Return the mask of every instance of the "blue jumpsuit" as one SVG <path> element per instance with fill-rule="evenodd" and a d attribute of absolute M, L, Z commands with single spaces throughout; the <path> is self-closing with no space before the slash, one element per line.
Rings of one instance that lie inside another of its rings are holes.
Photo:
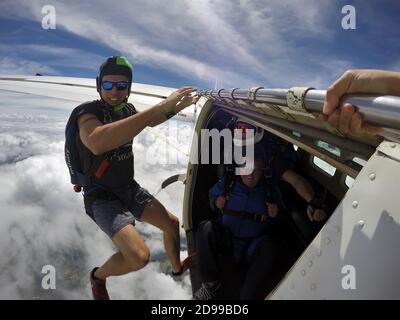
<path fill-rule="evenodd" d="M 228 195 L 229 199 L 224 207 L 220 221 L 207 220 L 200 223 L 196 235 L 196 240 L 199 272 L 203 281 L 209 282 L 221 280 L 225 283 L 227 288 L 222 296 L 229 299 L 263 299 L 268 292 L 276 285 L 288 268 L 289 254 L 282 242 L 276 235 L 277 226 L 284 215 L 284 206 L 281 194 L 278 187 L 278 182 L 281 176 L 292 164 L 287 154 L 276 149 L 270 148 L 275 161 L 268 161 L 269 171 L 274 173 L 274 201 L 279 207 L 278 217 L 272 218 L 267 218 L 265 222 L 258 222 L 227 214 L 227 211 L 244 211 L 254 214 L 267 215 L 267 205 L 266 180 L 262 179 L 256 187 L 250 188 L 243 184 L 239 175 L 235 179 L 235 183 Z M 208 193 L 212 204 L 218 196 L 224 195 L 224 177 L 212 187 Z"/>

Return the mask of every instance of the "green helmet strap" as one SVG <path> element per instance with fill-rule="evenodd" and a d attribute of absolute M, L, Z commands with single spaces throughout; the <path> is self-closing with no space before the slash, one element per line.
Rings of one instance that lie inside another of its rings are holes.
<path fill-rule="evenodd" d="M 125 107 L 125 102 L 121 102 L 121 103 L 114 106 L 113 108 L 114 112 L 118 112 L 119 111 Z"/>

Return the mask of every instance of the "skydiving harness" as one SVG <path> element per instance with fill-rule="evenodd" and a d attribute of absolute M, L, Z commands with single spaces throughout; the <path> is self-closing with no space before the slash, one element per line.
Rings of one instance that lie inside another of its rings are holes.
<path fill-rule="evenodd" d="M 109 194 L 112 199 L 113 191 L 106 187 L 98 183 L 93 182 L 91 178 L 95 177 L 99 180 L 104 175 L 114 158 L 116 153 L 119 148 L 110 151 L 99 157 L 100 163 L 96 164 L 97 161 L 93 161 L 88 172 L 84 172 L 79 157 L 79 151 L 76 145 L 76 141 L 78 133 L 78 129 L 77 120 L 80 115 L 81 110 L 86 106 L 82 105 L 74 109 L 68 121 L 66 129 L 65 157 L 69 170 L 74 192 L 81 192 L 84 187 L 84 195 L 92 195 L 95 191 L 99 191 L 105 194 Z M 103 122 L 104 124 L 112 122 L 111 110 L 106 107 L 102 107 L 103 117 Z M 120 110 L 124 107 L 128 108 L 131 114 L 135 114 L 137 112 L 135 108 L 127 102 L 121 108 L 120 104 L 116 110 L 114 107 L 114 111 Z"/>
<path fill-rule="evenodd" d="M 275 195 L 277 182 L 275 177 L 272 171 L 272 164 L 275 159 L 272 155 L 263 170 L 263 174 L 262 181 L 265 185 L 266 197 L 266 202 L 271 203 L 276 203 Z M 263 223 L 270 219 L 268 214 L 259 214 L 245 211 L 227 210 L 222 209 L 221 214 L 233 216 L 240 218 L 261 223 Z M 235 171 L 236 165 L 227 165 L 226 167 L 224 179 L 224 191 L 222 195 L 229 201 L 229 195 L 232 191 L 236 182 L 237 177 L 235 175 Z M 216 200 L 214 198 L 213 202 Z"/>
<path fill-rule="evenodd" d="M 111 200 L 116 198 L 114 191 L 109 188 L 98 183 L 92 181 L 92 177 L 96 177 L 97 179 L 101 179 L 109 167 L 112 161 L 116 159 L 116 153 L 120 147 L 107 152 L 101 160 L 100 164 L 96 168 L 93 163 L 92 166 L 88 173 L 88 177 L 90 181 L 90 184 L 84 188 L 84 195 L 87 196 L 93 195 L 95 193 L 101 192 L 102 194 Z M 128 105 L 130 104 L 124 104 L 130 110 L 133 115 L 136 110 Z M 120 107 L 117 111 L 122 109 Z"/>
<path fill-rule="evenodd" d="M 275 159 L 272 155 L 265 168 L 263 168 L 263 177 L 266 188 L 265 187 L 266 195 L 266 202 L 269 203 L 276 204 L 275 192 L 276 192 L 277 179 L 274 175 L 272 169 L 272 164 Z M 245 211 L 227 210 L 223 209 L 219 211 L 223 214 L 261 223 L 263 223 L 269 220 L 269 214 L 261 214 L 253 213 Z M 235 169 L 236 165 L 227 165 L 226 168 L 224 178 L 224 191 L 222 195 L 229 202 L 229 195 L 232 191 L 236 182 Z M 323 209 L 326 213 L 327 209 L 324 203 L 326 197 L 327 191 L 325 188 L 325 192 L 323 196 L 315 195 L 313 199 L 308 203 L 314 210 Z M 212 201 L 212 207 L 215 208 L 215 203 L 216 197 Z"/>
<path fill-rule="evenodd" d="M 229 210 L 225 210 L 224 209 L 223 214 L 232 216 L 237 217 L 241 219 L 244 219 L 262 223 L 268 220 L 269 218 L 270 217 L 266 214 L 263 215 L 249 212 L 245 211 L 237 211 Z"/>

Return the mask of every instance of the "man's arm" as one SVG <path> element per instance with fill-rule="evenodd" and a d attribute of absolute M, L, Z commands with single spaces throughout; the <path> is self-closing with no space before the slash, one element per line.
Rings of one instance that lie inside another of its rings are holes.
<path fill-rule="evenodd" d="M 291 184 L 298 194 L 309 204 L 307 208 L 307 214 L 311 222 L 312 221 L 323 221 L 326 217 L 325 208 L 322 202 L 322 200 L 317 198 L 310 184 L 300 175 L 295 172 L 291 169 L 284 171 L 282 176 L 283 180 Z"/>
<path fill-rule="evenodd" d="M 362 115 L 350 104 L 345 104 L 342 108 L 338 109 L 340 99 L 344 94 L 365 93 L 384 95 L 395 95 L 400 96 L 400 73 L 396 72 L 380 70 L 370 70 L 348 70 L 327 89 L 323 111 L 323 119 L 335 128 L 339 129 L 343 134 L 352 133 L 359 134 L 364 132 L 368 132 L 372 134 L 379 134 L 382 129 L 364 124 Z"/>
<path fill-rule="evenodd" d="M 315 194 L 310 184 L 300 175 L 291 169 L 287 169 L 282 175 L 282 179 L 290 184 L 303 199 L 308 203 L 314 198 Z"/>
<path fill-rule="evenodd" d="M 216 210 L 216 208 L 221 209 L 225 206 L 226 202 L 226 197 L 223 197 L 224 191 L 224 185 L 225 177 L 220 180 L 210 189 L 209 194 L 209 199 L 210 207 L 214 210 Z"/>
<path fill-rule="evenodd" d="M 165 100 L 153 107 L 131 116 L 124 119 L 103 125 L 93 114 L 83 114 L 78 118 L 78 122 L 80 137 L 84 145 L 95 155 L 99 155 L 116 148 L 129 142 L 147 126 L 154 122 L 162 122 L 167 120 L 166 114 L 170 112 L 178 112 L 191 104 L 195 99 L 189 95 L 195 90 L 192 88 L 181 88 L 173 93 Z"/>
<path fill-rule="evenodd" d="M 144 111 L 124 119 L 103 125 L 93 114 L 83 114 L 78 119 L 79 132 L 81 140 L 86 147 L 95 155 L 99 155 L 116 148 L 127 143 L 131 140 L 145 128 L 151 120 L 154 115 L 157 114 L 157 109 L 153 107 Z"/>

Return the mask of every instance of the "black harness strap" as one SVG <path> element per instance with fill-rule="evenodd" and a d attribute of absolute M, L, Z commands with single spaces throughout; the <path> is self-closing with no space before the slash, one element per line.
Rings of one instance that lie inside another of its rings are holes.
<path fill-rule="evenodd" d="M 225 210 L 224 209 L 223 214 L 232 216 L 253 221 L 262 223 L 266 222 L 269 218 L 269 216 L 268 215 L 264 215 L 242 211 Z"/>

